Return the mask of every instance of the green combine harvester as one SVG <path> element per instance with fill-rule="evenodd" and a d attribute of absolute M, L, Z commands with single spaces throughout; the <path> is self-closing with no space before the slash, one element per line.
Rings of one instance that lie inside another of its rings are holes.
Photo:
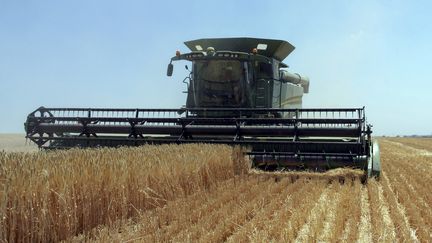
<path fill-rule="evenodd" d="M 169 144 L 204 143 L 238 145 L 246 148 L 254 166 L 265 170 L 299 170 L 322 171 L 343 167 L 363 169 L 367 177 L 380 177 L 379 145 L 371 138 L 371 126 L 366 123 L 364 108 L 344 108 L 306 109 L 302 108 L 302 95 L 309 92 L 309 79 L 299 74 L 287 71 L 288 65 L 282 62 L 295 48 L 290 43 L 280 40 L 249 38 L 217 38 L 215 39 L 202 39 L 184 42 L 191 52 L 185 53 L 177 52 L 168 65 L 167 75 L 171 76 L 173 72 L 173 62 L 180 60 L 190 61 L 192 65 L 189 76 L 182 81 L 187 85 L 187 98 L 185 107 L 177 109 L 122 109 L 100 108 L 49 108 L 41 107 L 29 114 L 25 123 L 26 137 L 42 148 L 58 149 L 74 147 L 135 146 L 150 144 Z"/>

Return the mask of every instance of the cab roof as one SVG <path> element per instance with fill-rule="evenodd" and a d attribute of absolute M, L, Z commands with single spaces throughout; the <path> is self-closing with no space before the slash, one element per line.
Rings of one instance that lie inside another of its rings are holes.
<path fill-rule="evenodd" d="M 209 47 L 213 47 L 217 51 L 236 51 L 240 52 L 251 53 L 254 48 L 257 48 L 258 54 L 272 58 L 274 58 L 279 61 L 281 61 L 287 57 L 295 48 L 293 45 L 286 41 L 282 40 L 267 39 L 255 38 L 242 37 L 238 38 L 207 38 L 188 41 L 184 43 L 191 51 L 205 51 Z"/>

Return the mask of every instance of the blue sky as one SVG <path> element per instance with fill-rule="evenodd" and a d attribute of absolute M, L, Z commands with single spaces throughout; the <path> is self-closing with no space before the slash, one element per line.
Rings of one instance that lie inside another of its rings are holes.
<path fill-rule="evenodd" d="M 28 113 L 40 106 L 53 107 L 108 107 L 151 108 L 156 107 L 177 108 L 185 103 L 184 85 L 181 81 L 187 73 L 183 66 L 188 63 L 176 63 L 173 78 L 166 77 L 166 66 L 176 50 L 187 51 L 183 41 L 207 37 L 256 37 L 288 40 L 297 48 L 285 61 L 293 71 L 308 75 L 311 80 L 310 93 L 304 97 L 304 107 L 366 107 L 367 120 L 374 125 L 374 133 L 378 135 L 432 134 L 431 122 L 432 88 L 431 68 L 432 58 L 432 3 L 428 1 L 193 1 L 55 1 L 0 1 L 0 133 L 22 133 L 25 119 Z"/>

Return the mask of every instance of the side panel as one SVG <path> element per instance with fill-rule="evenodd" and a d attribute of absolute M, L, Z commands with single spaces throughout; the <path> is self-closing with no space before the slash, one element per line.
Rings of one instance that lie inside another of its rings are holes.
<path fill-rule="evenodd" d="M 287 82 L 281 82 L 276 80 L 280 80 L 280 76 L 279 63 L 277 60 L 273 60 L 273 74 L 275 81 L 273 81 L 272 104 L 272 108 L 294 109 L 298 109 L 302 108 L 302 97 L 304 93 L 304 89 L 300 85 Z"/>
<path fill-rule="evenodd" d="M 302 108 L 302 104 L 303 88 L 297 85 L 289 83 L 283 83 L 275 81 L 274 83 L 273 96 L 273 102 L 272 104 L 273 108 L 294 109 L 298 109 Z M 290 116 L 285 116 L 282 118 L 293 118 Z M 288 113 L 283 115 L 289 115 Z"/>
<path fill-rule="evenodd" d="M 303 87 L 299 86 L 295 84 L 287 83 L 282 83 L 281 86 L 281 108 L 293 109 L 302 108 Z"/>

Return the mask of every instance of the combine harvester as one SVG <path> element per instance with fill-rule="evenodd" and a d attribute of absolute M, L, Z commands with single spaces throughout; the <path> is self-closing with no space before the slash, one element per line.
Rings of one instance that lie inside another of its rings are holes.
<path fill-rule="evenodd" d="M 164 144 L 205 143 L 238 145 L 248 148 L 248 154 L 252 159 L 253 166 L 272 170 L 298 170 L 323 171 L 330 169 L 343 167 L 363 169 L 368 177 L 380 177 L 380 161 L 378 144 L 371 138 L 371 126 L 366 123 L 364 108 L 310 109 L 302 109 L 302 95 L 309 92 L 309 78 L 287 71 L 288 66 L 282 62 L 295 48 L 290 43 L 280 40 L 249 38 L 222 38 L 218 39 L 202 39 L 184 42 L 191 52 L 182 54 L 178 50 L 168 66 L 167 75 L 171 76 L 173 72 L 173 61 L 183 60 L 192 61 L 192 71 L 183 81 L 187 86 L 186 107 L 178 109 L 137 109 L 49 108 L 41 107 L 29 114 L 25 123 L 26 137 L 42 148 L 96 147 L 101 146 L 136 146 L 146 144 Z"/>

